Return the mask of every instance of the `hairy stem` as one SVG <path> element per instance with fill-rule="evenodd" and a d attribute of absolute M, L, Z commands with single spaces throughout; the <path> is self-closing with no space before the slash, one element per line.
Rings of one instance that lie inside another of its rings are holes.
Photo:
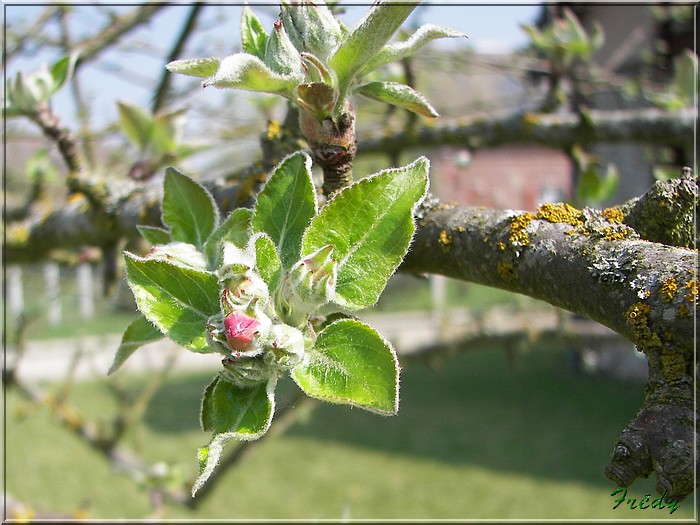
<path fill-rule="evenodd" d="M 322 190 L 328 200 L 338 191 L 352 182 L 352 168 L 354 159 L 357 152 L 357 141 L 355 129 L 355 117 L 354 110 L 348 105 L 345 110 L 335 120 L 329 117 L 321 121 L 305 110 L 300 111 L 300 129 L 306 139 L 315 162 L 322 168 L 324 178 Z"/>

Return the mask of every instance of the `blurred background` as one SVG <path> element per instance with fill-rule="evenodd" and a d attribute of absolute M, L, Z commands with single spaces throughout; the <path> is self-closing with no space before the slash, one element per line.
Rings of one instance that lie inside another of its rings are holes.
<path fill-rule="evenodd" d="M 678 511 L 613 508 L 615 485 L 602 474 L 615 439 L 640 406 L 647 371 L 644 355 L 607 328 L 524 296 L 437 276 L 394 275 L 377 307 L 360 315 L 395 344 L 403 367 L 399 416 L 383 418 L 347 407 L 298 400 L 298 390 L 290 380 L 281 386 L 279 429 L 252 446 L 232 445 L 224 473 L 194 501 L 187 494 L 197 469 L 195 450 L 210 439 L 197 424 L 201 392 L 220 365 L 216 357 L 190 354 L 165 341 L 141 348 L 115 376 L 106 376 L 124 330 L 135 317 L 135 306 L 119 270 L 121 248 L 145 249 L 137 245 L 113 247 L 112 252 L 88 245 L 52 252 L 49 259 L 5 266 L 5 495 L 9 518 L 24 519 L 452 519 L 688 519 L 694 515 L 693 501 L 684 502 Z M 260 137 L 285 118 L 286 104 L 274 97 L 230 90 L 201 89 L 200 79 L 167 74 L 163 65 L 176 58 L 226 56 L 239 50 L 240 4 L 103 4 L 4 4 L 6 83 L 31 74 L 78 49 L 81 53 L 75 73 L 50 100 L 51 110 L 75 136 L 91 175 L 115 183 L 159 185 L 164 167 L 173 165 L 197 178 L 249 185 L 244 168 L 260 157 Z M 427 22 L 467 32 L 469 39 L 445 39 L 427 45 L 416 57 L 386 67 L 385 78 L 406 80 L 427 96 L 442 117 L 436 123 L 531 113 L 658 108 L 670 111 L 687 106 L 687 64 L 692 62 L 694 11 L 691 5 L 580 4 L 567 9 L 558 4 L 425 4 L 412 13 L 399 39 Z M 576 206 L 612 206 L 644 193 L 655 180 L 677 176 L 681 166 L 692 165 L 692 148 L 652 147 L 631 142 L 564 151 L 542 145 L 504 144 L 483 148 L 475 141 L 458 146 L 362 154 L 362 142 L 384 133 L 432 123 L 370 100 L 357 99 L 359 150 L 355 171 L 358 177 L 426 155 L 431 159 L 431 189 L 440 200 L 475 206 L 531 211 L 544 202 L 568 202 Z M 4 181 L 6 226 L 47 213 L 65 202 L 65 168 L 57 151 L 30 119 L 6 116 Z M 339 17 L 349 28 L 358 22 L 369 6 L 337 2 Z M 253 7 L 268 31 L 279 13 L 275 2 L 257 2 Z M 652 479 L 631 486 L 630 497 L 655 496 Z M 144 137 L 134 122 L 150 122 L 163 133 Z"/>

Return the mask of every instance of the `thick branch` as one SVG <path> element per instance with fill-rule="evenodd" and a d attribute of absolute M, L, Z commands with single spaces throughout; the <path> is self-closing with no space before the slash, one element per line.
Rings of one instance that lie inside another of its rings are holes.
<path fill-rule="evenodd" d="M 136 224 L 160 226 L 160 201 L 162 197 L 162 177 L 154 177 L 147 186 L 126 181 L 116 185 L 105 184 L 99 207 L 92 206 L 82 193 L 76 193 L 60 208 L 26 222 L 7 224 L 4 251 L 7 264 L 35 261 L 46 257 L 55 249 L 68 249 L 78 246 L 103 246 L 115 244 L 122 239 L 137 236 Z M 206 185 L 214 195 L 223 213 L 230 211 L 237 203 L 237 188 L 211 183 Z"/>
<path fill-rule="evenodd" d="M 423 125 L 412 130 L 381 134 L 360 139 L 358 149 L 363 153 L 373 152 L 390 153 L 416 147 L 424 148 L 448 145 L 472 148 L 494 147 L 509 144 L 537 144 L 565 150 L 576 144 L 634 142 L 660 146 L 685 146 L 693 143 L 695 113 L 692 109 L 670 112 L 655 109 L 641 110 L 595 111 L 587 112 L 585 120 L 575 113 L 549 115 L 528 113 L 495 117 L 491 115 L 445 122 L 435 125 Z"/>
<path fill-rule="evenodd" d="M 423 215 L 410 251 L 402 267 L 405 272 L 434 273 L 521 293 L 588 317 L 638 343 L 638 336 L 628 314 L 635 305 L 644 304 L 650 307 L 649 318 L 659 331 L 673 331 L 676 343 L 689 350 L 693 343 L 693 320 L 691 312 L 694 305 L 693 279 L 697 252 L 640 240 L 633 230 L 618 223 L 607 222 L 603 216 L 589 210 L 584 213 L 562 205 L 545 205 L 536 213 L 519 212 L 440 205 Z M 678 292 L 671 296 L 665 291 L 664 284 L 675 280 Z"/>
<path fill-rule="evenodd" d="M 591 210 L 580 211 L 565 205 L 543 205 L 535 214 L 438 205 L 426 211 L 420 221 L 416 237 L 402 269 L 410 272 L 435 273 L 519 292 L 591 318 L 630 339 L 648 357 L 649 377 L 642 409 L 621 435 L 605 475 L 625 487 L 638 478 L 657 472 L 657 490 L 675 498 L 684 498 L 694 490 L 694 453 L 695 429 L 693 425 L 695 367 L 693 362 L 694 324 L 693 314 L 698 300 L 697 251 L 642 240 L 636 232 L 621 222 L 622 214 L 615 209 L 598 212 Z"/>

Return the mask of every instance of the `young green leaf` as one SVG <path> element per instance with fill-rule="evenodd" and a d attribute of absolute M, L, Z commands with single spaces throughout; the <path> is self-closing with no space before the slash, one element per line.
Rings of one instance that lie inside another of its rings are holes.
<path fill-rule="evenodd" d="M 189 243 L 202 248 L 208 238 L 217 226 L 219 221 L 218 209 L 211 195 L 203 186 L 172 168 L 167 168 L 164 182 L 164 192 L 162 206 L 162 223 L 169 227 L 173 240 Z"/>
<path fill-rule="evenodd" d="M 419 49 L 432 40 L 440 38 L 467 38 L 466 34 L 449 28 L 445 28 L 430 24 L 425 24 L 417 30 L 405 41 L 386 45 L 367 62 L 362 69 L 361 76 L 385 64 L 405 58 L 414 55 Z"/>
<path fill-rule="evenodd" d="M 270 237 L 263 233 L 258 233 L 254 238 L 256 257 L 256 266 L 260 275 L 267 285 L 272 294 L 279 284 L 282 269 L 280 260 L 274 243 Z"/>
<path fill-rule="evenodd" d="M 283 0 L 280 6 L 281 10 L 280 17 L 294 46 L 300 51 L 312 53 L 324 62 L 331 53 L 336 50 L 343 36 L 340 24 L 323 0 L 311 3 L 299 2 L 290 3 Z"/>
<path fill-rule="evenodd" d="M 154 342 L 163 338 L 163 333 L 144 317 L 140 316 L 128 326 L 123 335 L 121 343 L 118 349 L 114 360 L 107 374 L 110 375 L 117 371 L 123 364 L 138 348 L 149 343 Z"/>
<path fill-rule="evenodd" d="M 395 82 L 374 81 L 358 87 L 355 92 L 372 99 L 387 103 L 413 112 L 428 117 L 435 118 L 439 116 L 437 112 L 423 95 L 413 89 L 409 86 Z"/>
<path fill-rule="evenodd" d="M 427 192 L 429 161 L 422 156 L 413 163 L 404 167 L 386 170 L 361 180 L 344 189 L 329 201 L 311 223 L 303 236 L 301 253 L 309 254 L 329 244 L 334 246 L 334 257 L 337 261 L 338 267 L 335 302 L 344 307 L 353 310 L 364 308 L 374 304 L 391 276 L 405 255 L 414 231 L 413 211 Z"/>
<path fill-rule="evenodd" d="M 384 46 L 388 42 L 395 32 L 418 5 L 417 3 L 404 3 L 385 1 L 373 6 L 357 26 L 343 42 L 329 60 L 329 66 L 336 72 L 341 93 L 346 92 L 356 76 L 361 70 Z"/>
<path fill-rule="evenodd" d="M 210 264 L 209 265 L 210 269 L 217 269 L 221 264 L 223 242 L 227 241 L 231 242 L 240 248 L 245 247 L 250 237 L 252 214 L 252 210 L 245 208 L 235 208 L 226 219 L 211 235 L 205 244 L 204 249 Z"/>
<path fill-rule="evenodd" d="M 191 244 L 177 241 L 164 244 L 160 244 L 152 247 L 150 251 L 145 255 L 144 259 L 160 259 L 178 265 L 182 265 L 200 270 L 207 270 L 207 264 L 204 255 L 198 248 Z"/>
<path fill-rule="evenodd" d="M 171 242 L 170 233 L 166 230 L 162 228 L 149 226 L 145 225 L 137 225 L 137 229 L 143 238 L 151 244 L 154 245 L 167 244 Z"/>
<path fill-rule="evenodd" d="M 215 432 L 210 444 L 199 451 L 200 465 L 200 474 L 194 484 L 192 491 L 193 497 L 206 482 L 218 464 L 225 444 L 232 439 L 247 440 L 254 440 L 263 436 L 270 427 L 274 411 L 274 391 L 277 381 L 275 377 L 252 388 L 241 388 L 221 376 L 206 388 L 202 408 L 202 424 Z"/>
<path fill-rule="evenodd" d="M 242 50 L 247 53 L 254 55 L 261 59 L 264 59 L 267 42 L 268 37 L 261 22 L 247 4 L 242 8 L 241 23 L 241 36 Z"/>
<path fill-rule="evenodd" d="M 205 324 L 211 316 L 219 312 L 219 288 L 217 276 L 213 273 L 175 265 L 161 259 L 146 259 L 138 257 L 127 252 L 125 256 L 127 279 L 141 313 L 163 333 L 179 344 L 194 352 L 207 353 L 212 351 L 207 344 L 205 329 Z"/>
<path fill-rule="evenodd" d="M 221 63 L 221 59 L 213 57 L 209 58 L 192 59 L 171 61 L 165 67 L 171 72 L 185 75 L 205 78 L 213 76 L 218 69 Z"/>
<path fill-rule="evenodd" d="M 53 80 L 53 84 L 51 92 L 52 94 L 59 90 L 64 85 L 65 81 L 72 76 L 78 57 L 78 53 L 74 53 L 63 57 L 53 64 L 50 69 L 50 73 Z"/>
<path fill-rule="evenodd" d="M 142 151 L 149 145 L 153 123 L 153 117 L 141 108 L 118 101 L 119 122 L 121 130 L 125 134 L 129 141 Z"/>
<path fill-rule="evenodd" d="M 352 319 L 340 319 L 325 327 L 319 334 L 313 349 L 308 350 L 302 363 L 292 370 L 292 377 L 302 390 L 311 397 L 339 404 L 348 404 L 385 415 L 393 415 L 398 411 L 399 397 L 399 365 L 395 352 L 390 343 L 383 339 L 374 329 L 358 320 Z"/>
<path fill-rule="evenodd" d="M 276 22 L 273 29 L 267 41 L 264 62 L 272 71 L 284 75 L 293 75 L 297 77 L 303 77 L 302 61 L 298 50 L 295 48 L 285 30 L 284 25 L 280 22 Z"/>
<path fill-rule="evenodd" d="M 252 54 L 238 53 L 225 58 L 221 63 L 215 74 L 203 82 L 203 87 L 213 86 L 219 88 L 236 88 L 251 91 L 271 93 L 291 97 L 297 84 L 303 81 L 303 76 L 285 75 L 274 72 L 260 59 Z"/>
<path fill-rule="evenodd" d="M 258 195 L 252 220 L 253 231 L 267 233 L 278 248 L 280 259 L 284 268 L 290 268 L 300 257 L 300 247 L 302 234 L 317 211 L 317 204 L 311 172 L 311 158 L 301 151 L 284 158 L 273 171 L 270 178 Z"/>

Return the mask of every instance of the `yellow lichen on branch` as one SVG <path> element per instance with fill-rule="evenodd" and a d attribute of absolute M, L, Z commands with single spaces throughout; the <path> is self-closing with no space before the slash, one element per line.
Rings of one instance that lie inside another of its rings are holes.
<path fill-rule="evenodd" d="M 670 302 L 674 297 L 678 291 L 678 283 L 674 277 L 670 277 L 670 278 L 663 282 L 660 291 L 661 297 L 664 302 Z"/>

